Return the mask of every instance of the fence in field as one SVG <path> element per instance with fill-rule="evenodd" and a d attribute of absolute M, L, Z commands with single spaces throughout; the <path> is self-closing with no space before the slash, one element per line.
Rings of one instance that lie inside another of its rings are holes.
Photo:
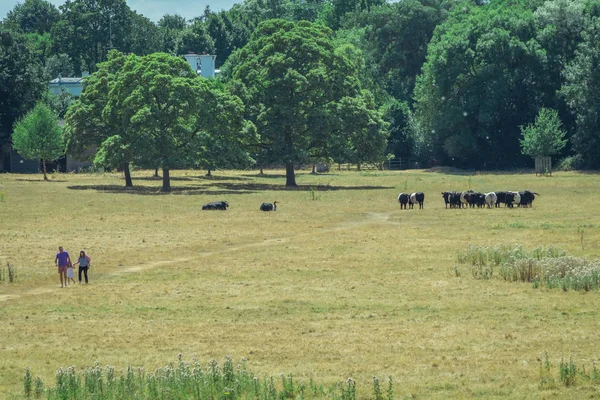
<path fill-rule="evenodd" d="M 549 173 L 551 176 L 552 172 L 552 168 L 551 157 L 536 157 L 535 160 L 535 171 L 536 175 L 539 174 L 543 175 Z"/>

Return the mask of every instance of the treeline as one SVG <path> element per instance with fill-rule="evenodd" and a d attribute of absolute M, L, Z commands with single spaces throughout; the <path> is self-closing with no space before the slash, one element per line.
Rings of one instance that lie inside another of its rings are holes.
<path fill-rule="evenodd" d="M 358 82 L 351 91 L 335 99 L 337 104 L 345 104 L 346 115 L 351 114 L 351 98 L 360 93 L 356 106 L 370 112 L 380 129 L 379 115 L 383 118 L 389 137 L 377 156 L 362 157 L 369 161 L 389 155 L 416 158 L 423 167 L 436 164 L 473 168 L 504 169 L 531 165 L 531 158 L 522 154 L 522 131 L 545 109 L 555 110 L 568 141 L 559 156 L 569 168 L 596 168 L 600 166 L 600 76 L 598 72 L 600 53 L 600 0 L 405 0 L 393 3 L 377 0 L 246 0 L 228 10 L 214 12 L 208 8 L 192 19 L 166 14 L 156 23 L 131 10 L 124 0 L 69 0 L 58 8 L 44 0 L 27 0 L 14 8 L 1 23 L 0 90 L 7 92 L 1 105 L 5 111 L 0 117 L 0 140 L 7 140 L 13 123 L 38 100 L 48 79 L 97 71 L 100 62 L 106 61 L 110 49 L 142 56 L 158 52 L 179 55 L 190 52 L 217 54 L 217 66 L 222 68 L 221 80 L 230 88 L 242 88 L 231 83 L 252 78 L 234 70 L 251 57 L 243 50 L 254 39 L 254 51 L 258 51 L 258 26 L 268 20 L 306 21 L 331 29 L 332 50 L 349 60 Z M 243 116 L 254 123 L 258 135 L 274 135 L 258 109 L 249 106 L 248 101 L 267 101 L 245 90 L 232 91 L 247 105 Z M 291 162 L 330 157 L 332 149 L 340 148 L 332 144 L 313 146 L 320 139 L 305 136 L 301 155 L 282 157 Z M 257 144 L 251 158 L 266 162 L 273 147 L 265 140 Z M 323 129 L 324 120 L 314 115 L 312 121 L 303 120 L 301 129 Z M 299 65 L 310 59 L 310 46 L 300 46 L 294 60 Z M 16 75 L 23 76 L 19 93 L 3 87 Z M 263 25 L 263 35 L 274 34 Z M 361 152 L 360 146 L 354 146 L 354 152 Z M 296 115 L 306 112 L 295 108 Z"/>

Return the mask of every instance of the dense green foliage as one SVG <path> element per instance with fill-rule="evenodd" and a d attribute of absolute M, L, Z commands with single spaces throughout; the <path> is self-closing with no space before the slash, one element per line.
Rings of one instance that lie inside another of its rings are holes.
<path fill-rule="evenodd" d="M 546 157 L 554 155 L 560 152 L 566 144 L 564 137 L 566 133 L 561 127 L 561 123 L 556 110 L 542 108 L 539 113 L 534 124 L 530 124 L 522 128 L 523 139 L 521 141 L 522 153 L 534 157 Z"/>
<path fill-rule="evenodd" d="M 58 117 L 48 106 L 42 103 L 38 103 L 34 108 L 21 119 L 15 123 L 12 139 L 14 148 L 26 159 L 33 160 L 41 160 L 44 180 L 48 180 L 46 173 L 46 161 L 52 161 L 64 155 L 64 140 L 62 130 L 58 124 Z"/>
<path fill-rule="evenodd" d="M 232 86 L 247 104 L 247 116 L 256 126 L 260 135 L 260 140 L 257 146 L 267 151 L 269 161 L 286 164 L 286 186 L 295 186 L 294 165 L 329 156 L 347 161 L 376 161 L 385 147 L 385 133 L 381 116 L 374 106 L 373 101 L 368 92 L 362 93 L 355 66 L 345 49 L 334 48 L 331 30 L 323 25 L 306 22 L 295 23 L 283 20 L 270 20 L 259 25 L 250 42 L 236 55 L 232 78 Z"/>
<path fill-rule="evenodd" d="M 99 70 L 87 78 L 83 93 L 67 112 L 67 147 L 70 152 L 81 157 L 94 157 L 94 161 L 98 166 L 110 168 L 123 168 L 126 176 L 126 186 L 132 186 L 128 165 L 133 162 L 142 166 L 163 169 L 163 191 L 170 191 L 169 169 L 179 167 L 188 167 L 202 162 L 209 163 L 217 152 L 205 149 L 211 148 L 206 142 L 217 142 L 222 146 L 232 149 L 241 144 L 244 139 L 243 105 L 238 98 L 227 93 L 220 84 L 197 76 L 185 60 L 165 53 L 156 53 L 141 57 L 133 55 L 126 56 L 119 52 L 112 51 L 107 62 L 99 64 Z M 95 154 L 88 151 L 91 147 L 97 150 Z M 227 156 L 220 153 L 221 160 Z"/>
<path fill-rule="evenodd" d="M 351 61 L 351 74 L 346 63 L 328 65 L 332 74 L 348 75 L 355 92 L 348 96 L 368 108 L 372 125 L 381 127 L 380 112 L 387 123 L 389 138 L 385 146 L 371 141 L 364 129 L 345 133 L 347 137 L 362 141 L 361 145 L 342 140 L 347 146 L 336 154 L 321 144 L 304 146 L 303 153 L 285 157 L 290 163 L 337 157 L 352 162 L 371 161 L 387 153 L 417 161 L 422 165 L 441 164 L 472 168 L 509 168 L 527 166 L 532 160 L 521 154 L 521 127 L 532 124 L 542 108 L 556 109 L 568 143 L 556 156 L 577 156 L 586 167 L 600 167 L 600 125 L 598 64 L 600 0 L 407 0 L 393 3 L 380 0 L 307 0 L 246 0 L 218 13 L 207 7 L 200 15 L 188 16 L 167 13 L 156 23 L 130 9 L 125 0 L 68 0 L 58 9 L 46 0 L 25 0 L 14 8 L 2 22 L 2 54 L 19 53 L 14 64 L 0 68 L 0 79 L 19 82 L 28 87 L 13 91 L 10 84 L 2 85 L 0 128 L 0 142 L 8 140 L 11 123 L 41 98 L 42 80 L 96 70 L 107 60 L 110 48 L 140 56 L 161 52 L 177 56 L 187 52 L 216 54 L 217 68 L 222 67 L 221 80 L 240 89 L 232 80 L 248 85 L 257 78 L 271 80 L 274 76 L 260 76 L 259 69 L 269 69 L 265 64 L 248 64 L 246 69 L 237 68 L 248 61 L 249 48 L 258 53 L 251 57 L 260 60 L 259 49 L 278 33 L 264 29 L 267 20 L 312 22 L 312 30 L 331 28 L 328 34 L 334 44 L 327 50 Z M 272 140 L 257 140 L 241 151 L 216 141 L 205 141 L 204 148 L 216 153 L 231 152 L 231 157 L 221 162 L 196 160 L 196 165 L 210 169 L 247 162 L 250 156 L 262 165 L 284 160 L 273 156 Z M 286 120 L 299 131 L 324 127 L 324 119 L 313 114 L 309 125 L 295 117 L 305 114 L 307 103 L 301 101 L 286 105 Z M 259 122 L 256 92 L 238 93 L 243 100 L 254 102 L 246 111 L 261 138 L 273 137 L 266 127 L 276 128 L 276 124 Z M 312 48 L 311 37 L 299 35 L 289 47 L 297 50 L 286 53 L 273 48 L 272 55 L 290 55 L 300 65 L 309 56 L 300 53 Z M 308 62 L 304 70 L 320 67 Z M 328 124 L 327 133 L 340 129 Z M 291 60 L 280 60 L 282 69 Z M 336 107 L 319 110 L 326 114 Z M 365 89 L 373 95 L 362 96 Z M 38 75 L 40 66 L 45 76 Z"/>
<path fill-rule="evenodd" d="M 45 84 L 42 75 L 40 66 L 36 63 L 33 55 L 28 49 L 24 39 L 21 35 L 11 31 L 5 31 L 0 28 L 0 145 L 9 140 L 14 122 L 32 108 L 42 95 Z"/>

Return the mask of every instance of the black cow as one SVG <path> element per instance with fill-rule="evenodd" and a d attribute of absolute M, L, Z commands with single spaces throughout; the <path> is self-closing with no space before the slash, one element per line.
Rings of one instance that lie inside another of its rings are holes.
<path fill-rule="evenodd" d="M 418 203 L 419 205 L 419 209 L 423 209 L 424 207 L 424 193 L 422 192 L 415 192 L 410 195 L 409 203 L 409 207 L 412 209 L 414 205 Z"/>
<path fill-rule="evenodd" d="M 496 201 L 496 207 L 500 207 L 501 202 L 506 204 L 506 196 L 508 192 L 506 191 L 496 191 L 497 200 Z"/>
<path fill-rule="evenodd" d="M 400 204 L 400 209 L 406 209 L 409 201 L 409 195 L 405 193 L 400 193 L 398 196 L 398 201 Z"/>
<path fill-rule="evenodd" d="M 260 210 L 263 211 L 276 211 L 277 209 L 277 201 L 272 202 L 274 203 L 262 203 L 260 207 Z"/>
<path fill-rule="evenodd" d="M 453 208 L 461 208 L 462 206 L 461 199 L 460 201 L 461 194 L 460 192 L 456 192 L 454 191 L 450 193 L 449 197 L 450 207 Z"/>
<path fill-rule="evenodd" d="M 228 202 L 226 201 L 216 201 L 218 202 L 213 202 L 206 204 L 202 206 L 202 210 L 226 210 L 229 206 Z"/>
<path fill-rule="evenodd" d="M 450 199 L 451 193 L 452 192 L 441 192 L 441 194 L 443 198 L 445 203 L 445 207 L 448 208 L 449 203 L 451 207 Z"/>
<path fill-rule="evenodd" d="M 532 203 L 535 199 L 535 195 L 540 195 L 537 193 L 535 193 L 528 190 L 524 190 L 526 191 L 519 191 L 520 199 L 518 206 L 527 207 L 532 207 Z"/>

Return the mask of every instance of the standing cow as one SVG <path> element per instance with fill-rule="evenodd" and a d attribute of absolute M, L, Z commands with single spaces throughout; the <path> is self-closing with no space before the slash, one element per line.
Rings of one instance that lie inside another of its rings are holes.
<path fill-rule="evenodd" d="M 490 193 L 485 194 L 485 202 L 488 207 L 489 208 L 496 207 L 497 201 L 497 197 L 496 193 L 492 192 L 488 192 Z"/>
<path fill-rule="evenodd" d="M 453 191 L 454 192 L 451 192 L 449 197 L 450 207 L 453 208 L 461 208 L 462 203 L 461 202 L 460 197 L 461 199 L 461 194 L 462 193 Z"/>
<path fill-rule="evenodd" d="M 399 203 L 400 203 L 400 209 L 407 209 L 407 205 L 409 202 L 409 195 L 405 193 L 400 193 L 397 198 Z"/>
<path fill-rule="evenodd" d="M 450 198 L 452 193 L 450 192 L 441 192 L 441 194 L 443 198 L 445 203 L 445 206 L 447 209 L 449 204 L 452 209 L 452 203 L 451 205 Z"/>
<path fill-rule="evenodd" d="M 520 202 L 520 196 L 518 192 L 508 191 L 505 196 L 505 203 L 507 207 L 512 208 L 514 207 L 514 204 L 519 204 Z"/>
<path fill-rule="evenodd" d="M 418 203 L 419 205 L 419 209 L 423 209 L 424 207 L 424 193 L 422 192 L 415 192 L 410 195 L 409 203 L 409 207 L 412 209 L 414 205 Z"/>
<path fill-rule="evenodd" d="M 464 191 L 460 194 L 460 198 L 461 208 L 464 206 L 466 209 L 469 205 L 468 197 L 470 195 L 468 194 L 475 193 L 471 190 L 467 190 L 469 191 Z"/>
<path fill-rule="evenodd" d="M 520 191 L 518 192 L 520 196 L 520 201 L 518 205 L 520 207 L 532 207 L 532 203 L 535 199 L 535 195 L 540 195 L 537 193 L 535 193 L 528 190 L 524 190 L 526 191 Z"/>

